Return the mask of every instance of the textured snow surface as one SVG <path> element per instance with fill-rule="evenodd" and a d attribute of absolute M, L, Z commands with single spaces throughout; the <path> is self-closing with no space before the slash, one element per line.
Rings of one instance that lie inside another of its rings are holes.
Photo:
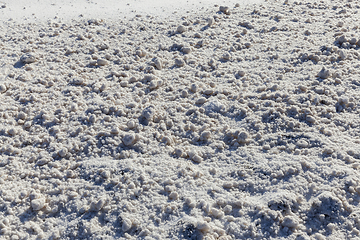
<path fill-rule="evenodd" d="M 256 5 L 210 5 L 186 14 L 176 14 L 165 17 L 145 15 L 119 20 L 79 17 L 66 21 L 55 19 L 35 23 L 31 21 L 3 20 L 0 25 L 0 238 L 7 239 L 298 239 L 360 239 L 360 233 L 360 135 L 359 102 L 360 70 L 359 1 L 334 1 L 310 2 L 290 1 L 270 1 Z M 10 3 L 0 10 L 9 11 Z"/>

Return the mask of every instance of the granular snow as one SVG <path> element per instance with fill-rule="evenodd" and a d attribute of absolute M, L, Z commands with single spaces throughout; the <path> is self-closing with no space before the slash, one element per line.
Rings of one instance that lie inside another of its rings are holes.
<path fill-rule="evenodd" d="M 198 10 L 197 14 L 159 18 L 148 16 L 137 16 L 128 20 L 75 20 L 67 23 L 56 19 L 36 24 L 5 21 L 0 24 L 0 235 L 5 239 L 288 239 L 360 239 L 360 213 L 359 89 L 359 1 L 328 1 L 318 2 L 275 1 L 251 6 L 219 6 Z"/>

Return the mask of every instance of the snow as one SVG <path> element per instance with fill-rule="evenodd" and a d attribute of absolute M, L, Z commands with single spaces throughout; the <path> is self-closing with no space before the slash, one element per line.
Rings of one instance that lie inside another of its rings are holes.
<path fill-rule="evenodd" d="M 360 235 L 360 191 L 359 72 L 360 46 L 358 1 L 327 0 L 322 2 L 282 1 L 271 0 L 262 2 L 226 1 L 190 1 L 182 3 L 171 1 L 26 1 L 0 1 L 0 238 L 9 239 L 320 239 L 358 239 Z"/>
<path fill-rule="evenodd" d="M 29 0 L 3 1 L 0 1 L 0 6 L 6 6 L 2 10 L 0 20 L 10 20 L 31 22 L 44 21 L 58 19 L 65 21 L 81 17 L 85 19 L 93 18 L 110 19 L 116 19 L 131 18 L 137 15 L 149 15 L 153 16 L 166 17 L 174 13 L 179 15 L 197 11 L 198 9 L 205 8 L 218 4 L 226 4 L 234 6 L 237 3 L 244 5 L 263 2 L 263 0 L 233 0 L 229 1 L 203 0 L 190 1 L 190 0 L 180 2 L 178 1 L 156 0 L 129 0 L 125 1 L 113 0 L 108 0 L 104 1 L 100 0 L 41 0 Z"/>

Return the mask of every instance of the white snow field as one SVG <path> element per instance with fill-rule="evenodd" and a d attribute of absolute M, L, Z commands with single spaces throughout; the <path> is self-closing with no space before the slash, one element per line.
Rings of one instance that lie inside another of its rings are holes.
<path fill-rule="evenodd" d="M 51 19 L 58 19 L 65 21 L 76 19 L 80 17 L 85 19 L 90 18 L 112 19 L 110 20 L 131 18 L 141 14 L 162 17 L 169 17 L 172 15 L 177 15 L 193 13 L 196 14 L 200 11 L 207 8 L 212 7 L 216 4 L 221 5 L 228 4 L 232 6 L 236 4 L 246 5 L 265 2 L 262 0 L 186 0 L 182 1 L 166 0 L 6 0 L 0 0 L 0 9 L 3 5 L 5 8 L 0 16 L 1 21 L 11 19 L 15 21 L 35 22 L 44 21 Z"/>
<path fill-rule="evenodd" d="M 269 1 L 246 4 L 234 1 L 171 2 L 159 1 L 54 1 L 2 1 L 0 5 L 0 239 L 222 239 L 319 239 L 360 239 L 360 110 L 359 106 L 360 70 L 360 2 L 356 0 L 294 1 Z"/>

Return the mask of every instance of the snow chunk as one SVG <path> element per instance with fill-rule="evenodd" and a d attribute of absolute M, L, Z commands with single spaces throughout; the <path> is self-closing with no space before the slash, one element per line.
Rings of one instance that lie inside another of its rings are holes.
<path fill-rule="evenodd" d="M 181 49 L 184 54 L 187 54 L 191 53 L 192 50 L 191 47 L 184 47 Z"/>
<path fill-rule="evenodd" d="M 340 59 L 345 60 L 347 56 L 345 52 L 342 50 L 341 51 L 340 49 L 339 54 Z"/>
<path fill-rule="evenodd" d="M 293 216 L 287 216 L 283 219 L 282 224 L 282 226 L 290 228 L 295 228 L 297 227 L 299 223 L 295 217 Z"/>
<path fill-rule="evenodd" d="M 295 144 L 299 147 L 302 148 L 306 148 L 310 145 L 309 144 L 306 140 L 302 139 L 300 140 Z"/>
<path fill-rule="evenodd" d="M 155 115 L 155 110 L 153 106 L 148 106 L 150 107 L 146 107 L 142 112 L 142 117 L 144 117 L 148 122 L 149 120 L 149 122 L 153 120 Z"/>
<path fill-rule="evenodd" d="M 184 60 L 177 58 L 175 60 L 175 65 L 178 67 L 183 67 L 185 64 Z"/>
<path fill-rule="evenodd" d="M 329 70 L 324 67 L 323 67 L 321 71 L 317 74 L 317 77 L 324 79 L 326 79 L 330 77 L 331 75 L 330 70 Z"/>
<path fill-rule="evenodd" d="M 169 198 L 173 200 L 176 200 L 178 197 L 178 193 L 174 191 L 175 192 L 171 192 L 169 195 Z"/>
<path fill-rule="evenodd" d="M 227 61 L 231 60 L 231 56 L 232 57 L 230 53 L 228 52 L 227 52 L 223 54 L 221 58 L 221 60 L 226 61 Z"/>
<path fill-rule="evenodd" d="M 217 98 L 213 97 L 210 97 L 207 102 L 202 106 L 205 110 L 206 115 L 207 114 L 212 113 L 219 113 L 225 109 L 225 107 Z"/>
<path fill-rule="evenodd" d="M 338 217 L 343 210 L 344 212 L 342 201 L 331 192 L 327 191 L 319 195 L 317 199 L 315 199 L 312 205 L 312 212 L 316 215 L 323 214 L 327 216 L 329 216 L 329 218 L 334 219 Z"/>
<path fill-rule="evenodd" d="M 20 61 L 24 63 L 25 64 L 33 63 L 36 61 L 36 57 L 33 54 L 27 53 L 23 55 L 20 59 Z"/>
<path fill-rule="evenodd" d="M 279 191 L 277 192 L 269 193 L 264 196 L 264 199 L 270 209 L 276 211 L 286 212 L 295 211 L 299 207 L 299 203 L 302 199 L 300 198 L 293 193 L 292 193 L 288 191 Z"/>
<path fill-rule="evenodd" d="M 220 6 L 219 9 L 219 11 L 227 15 L 230 15 L 230 11 L 229 7 L 225 6 Z"/>
<path fill-rule="evenodd" d="M 124 218 L 122 222 L 122 231 L 125 232 L 131 229 L 132 225 L 132 221 L 130 219 L 126 218 Z"/>
<path fill-rule="evenodd" d="M 161 80 L 152 80 L 149 85 L 149 87 L 151 90 L 155 89 L 159 87 L 163 84 L 163 81 Z"/>
<path fill-rule="evenodd" d="M 214 18 L 212 17 L 210 17 L 207 21 L 209 27 L 213 25 L 215 22 Z"/>
<path fill-rule="evenodd" d="M 204 233 L 206 233 L 210 231 L 211 229 L 210 225 L 208 225 L 210 224 L 206 222 L 202 222 L 197 224 L 197 229 Z"/>
<path fill-rule="evenodd" d="M 199 88 L 197 84 L 195 84 L 195 83 L 191 85 L 190 90 L 190 91 L 194 93 L 198 91 Z"/>
<path fill-rule="evenodd" d="M 198 99 L 197 98 L 196 104 L 200 104 L 199 105 L 203 104 L 207 101 L 206 98 L 202 97 Z"/>
<path fill-rule="evenodd" d="M 104 59 L 98 59 L 97 62 L 98 66 L 104 66 L 108 64 L 108 61 Z"/>
<path fill-rule="evenodd" d="M 63 148 L 60 150 L 59 151 L 58 153 L 60 157 L 65 157 L 68 151 L 66 148 Z"/>
<path fill-rule="evenodd" d="M 198 154 L 194 154 L 196 155 L 193 155 L 192 160 L 193 161 L 197 163 L 201 163 L 203 159 L 203 158 L 198 155 Z"/>
<path fill-rule="evenodd" d="M 246 73 L 244 72 L 246 71 L 240 70 L 239 69 L 238 74 L 240 77 L 244 77 Z"/>
<path fill-rule="evenodd" d="M 7 89 L 5 85 L 4 84 L 0 84 L 0 93 L 4 93 Z"/>
<path fill-rule="evenodd" d="M 155 66 L 158 70 L 161 70 L 163 67 L 162 61 L 158 58 L 155 58 L 153 61 L 153 62 Z"/>
<path fill-rule="evenodd" d="M 38 211 L 42 209 L 45 205 L 45 198 L 37 198 L 39 199 L 35 199 L 31 201 L 31 206 L 34 211 Z"/>
<path fill-rule="evenodd" d="M 239 132 L 237 132 L 239 133 L 235 135 L 237 135 L 237 139 L 239 143 L 246 143 L 249 136 L 249 134 L 247 132 L 243 131 Z"/>
<path fill-rule="evenodd" d="M 123 143 L 127 146 L 131 146 L 132 145 L 136 142 L 136 138 L 135 134 L 133 134 L 129 133 L 131 134 L 126 134 L 122 139 Z"/>
<path fill-rule="evenodd" d="M 203 141 L 210 139 L 211 137 L 211 132 L 209 131 L 206 131 L 202 132 L 201 136 L 201 140 L 205 140 Z"/>
<path fill-rule="evenodd" d="M 179 33 L 185 33 L 183 32 L 187 31 L 186 27 L 185 27 L 182 25 L 178 26 L 178 27 L 176 31 Z"/>
<path fill-rule="evenodd" d="M 92 202 L 91 205 L 90 209 L 93 211 L 100 211 L 102 209 L 106 202 L 106 199 L 102 198 L 97 201 Z"/>

